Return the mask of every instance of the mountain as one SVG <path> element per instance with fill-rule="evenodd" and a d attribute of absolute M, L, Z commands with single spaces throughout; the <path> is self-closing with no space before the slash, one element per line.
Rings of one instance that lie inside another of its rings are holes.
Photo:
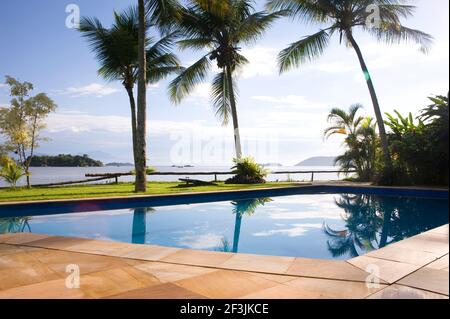
<path fill-rule="evenodd" d="M 312 157 L 305 160 L 301 162 L 294 166 L 335 166 L 334 163 L 335 157 L 329 156 L 321 156 L 317 157 Z"/>

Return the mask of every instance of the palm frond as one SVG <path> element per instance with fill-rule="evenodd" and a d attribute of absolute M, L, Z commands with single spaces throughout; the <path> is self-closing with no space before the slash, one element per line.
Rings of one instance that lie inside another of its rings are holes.
<path fill-rule="evenodd" d="M 280 72 L 281 73 L 285 72 L 292 68 L 300 66 L 304 62 L 312 60 L 323 54 L 324 50 L 329 44 L 329 35 L 327 30 L 322 30 L 317 33 L 310 36 L 306 37 L 299 41 L 291 44 L 289 47 L 281 51 L 278 57 Z"/>
<path fill-rule="evenodd" d="M 182 99 L 186 97 L 195 87 L 197 85 L 205 80 L 208 72 L 211 66 L 209 53 L 203 57 L 191 66 L 185 69 L 170 83 L 169 88 L 170 99 L 171 99 L 173 103 L 180 103 Z"/>

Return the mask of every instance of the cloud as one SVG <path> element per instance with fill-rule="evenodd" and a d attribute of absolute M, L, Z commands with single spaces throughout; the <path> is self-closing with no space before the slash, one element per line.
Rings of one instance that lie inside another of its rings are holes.
<path fill-rule="evenodd" d="M 277 61 L 277 56 L 278 50 L 273 48 L 261 47 L 254 47 L 256 48 L 246 49 L 242 50 L 242 55 L 246 57 L 250 62 L 241 69 L 240 74 L 244 79 L 248 79 L 257 76 L 270 76 L 278 74 Z"/>
<path fill-rule="evenodd" d="M 316 103 L 308 101 L 304 96 L 294 95 L 288 95 L 282 96 L 277 97 L 271 96 L 253 96 L 252 99 L 273 104 L 278 104 L 274 107 L 279 108 L 284 108 L 286 107 L 296 109 L 303 109 L 307 108 L 314 109 L 318 109 L 329 108 L 329 105 L 322 103 Z"/>
<path fill-rule="evenodd" d="M 85 86 L 75 87 L 70 87 L 64 90 L 56 91 L 56 93 L 64 95 L 69 95 L 73 97 L 91 96 L 92 95 L 100 98 L 101 97 L 113 94 L 120 91 L 119 89 L 115 88 L 105 85 L 97 83 L 93 83 Z"/>

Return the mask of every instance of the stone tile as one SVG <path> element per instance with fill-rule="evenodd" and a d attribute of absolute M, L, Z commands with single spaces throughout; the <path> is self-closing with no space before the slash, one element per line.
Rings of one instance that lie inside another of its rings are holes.
<path fill-rule="evenodd" d="M 44 265 L 39 263 L 31 263 L 24 266 L 4 268 L 0 269 L 0 290 L 5 290 L 17 287 L 24 286 L 46 281 L 60 279 L 62 278 L 51 270 L 51 269 Z"/>
<path fill-rule="evenodd" d="M 368 297 L 368 299 L 448 299 L 448 296 L 446 296 L 418 289 L 410 287 L 395 284 L 385 288 L 378 292 Z"/>
<path fill-rule="evenodd" d="M 348 260 L 349 263 L 365 271 L 370 272 L 374 272 L 373 274 L 377 277 L 389 283 L 393 283 L 413 272 L 421 267 L 419 266 L 403 263 L 381 259 L 364 256 L 361 256 Z M 380 270 L 375 272 L 374 271 L 374 267 Z"/>
<path fill-rule="evenodd" d="M 23 246 L 4 244 L 0 244 L 0 256 L 8 255 L 13 254 L 18 254 L 23 253 L 34 250 L 37 248 Z"/>
<path fill-rule="evenodd" d="M 67 250 L 72 246 L 76 245 L 90 241 L 89 239 L 77 238 L 57 236 L 52 236 L 50 237 L 34 241 L 27 243 L 27 245 L 35 247 L 52 249 Z"/>
<path fill-rule="evenodd" d="M 327 260 L 296 258 L 294 262 L 291 265 L 287 272 L 288 275 L 292 275 L 304 277 L 309 277 L 344 280 L 365 282 L 369 274 L 362 270 L 344 261 Z"/>
<path fill-rule="evenodd" d="M 68 289 L 65 283 L 65 279 L 59 279 L 55 280 L 52 280 L 30 285 L 23 286 L 1 291 L 0 292 L 0 299 L 77 299 L 86 298 L 86 295 L 79 289 Z"/>
<path fill-rule="evenodd" d="M 164 284 L 158 285 L 146 288 L 135 290 L 130 291 L 110 297 L 110 299 L 205 299 L 205 297 L 191 291 L 170 283 L 166 283 Z"/>
<path fill-rule="evenodd" d="M 157 278 L 162 282 L 172 282 L 190 278 L 202 275 L 216 271 L 215 269 L 174 264 L 170 264 L 151 262 L 146 263 L 142 263 L 134 266 L 136 268 L 147 273 L 149 273 Z"/>
<path fill-rule="evenodd" d="M 29 254 L 44 264 L 57 273 L 66 274 L 66 266 L 73 264 L 79 266 L 82 275 L 100 271 L 129 266 L 125 260 L 119 258 L 78 253 L 53 250 L 43 250 L 41 251 L 31 252 Z"/>
<path fill-rule="evenodd" d="M 229 269 L 251 271 L 268 273 L 285 274 L 296 258 L 290 257 L 284 257 L 268 256 L 245 254 L 236 254 L 226 261 L 225 263 L 221 264 L 221 267 Z"/>
<path fill-rule="evenodd" d="M 277 283 L 284 283 L 297 279 L 298 277 L 293 276 L 281 275 L 277 275 L 261 273 L 248 272 L 244 272 L 253 276 L 260 277 L 268 280 L 273 281 Z"/>
<path fill-rule="evenodd" d="M 434 253 L 440 256 L 442 256 L 449 253 L 449 245 L 448 240 L 438 237 L 441 235 L 431 234 L 433 235 L 427 234 L 427 236 L 423 236 L 419 237 L 418 236 L 406 239 L 397 243 L 390 245 L 393 247 L 404 249 L 417 250 L 415 251 Z"/>
<path fill-rule="evenodd" d="M 16 234 L 8 233 L 6 234 L 0 234 L 0 244 L 5 242 L 13 237 Z"/>
<path fill-rule="evenodd" d="M 448 269 L 449 265 L 449 255 L 447 255 L 443 257 L 428 265 L 425 267 L 428 268 L 440 270 L 444 270 Z"/>
<path fill-rule="evenodd" d="M 449 273 L 446 271 L 439 270 L 428 268 L 423 268 L 419 270 L 404 278 L 398 282 L 399 284 L 420 289 L 431 291 L 437 293 L 443 294 L 449 296 Z"/>
<path fill-rule="evenodd" d="M 429 231 L 430 233 L 434 233 L 446 235 L 448 236 L 449 234 L 449 224 L 446 224 L 446 225 L 439 227 Z"/>
<path fill-rule="evenodd" d="M 278 285 L 277 283 L 260 277 L 254 276 L 241 272 L 223 270 L 219 270 L 208 274 L 176 282 L 174 283 L 179 286 L 209 298 L 232 299 L 237 298 Z"/>
<path fill-rule="evenodd" d="M 223 253 L 206 251 L 194 250 L 187 250 L 184 249 L 177 252 L 166 257 L 161 259 L 161 261 L 180 264 L 192 265 L 196 266 L 217 267 L 222 264 L 234 255 L 230 253 Z"/>
<path fill-rule="evenodd" d="M 86 253 L 107 256 L 120 257 L 120 255 L 136 250 L 136 246 L 135 245 L 117 242 L 112 241 L 96 240 L 84 240 L 71 246 L 65 249 L 73 252 Z"/>
<path fill-rule="evenodd" d="M 5 241 L 5 243 L 10 244 L 20 245 L 29 244 L 29 243 L 48 238 L 52 237 L 51 236 L 43 234 L 27 233 L 17 233 L 15 234 Z"/>
<path fill-rule="evenodd" d="M 121 257 L 135 259 L 151 261 L 158 261 L 181 250 L 176 248 L 171 247 L 153 246 L 139 246 L 138 249 L 122 254 Z"/>
<path fill-rule="evenodd" d="M 161 284 L 158 280 L 150 275 L 143 272 L 137 273 L 138 269 L 131 270 L 132 266 L 128 268 L 118 268 L 86 275 L 80 277 L 80 288 L 89 298 L 103 298 L 127 292 L 128 291 L 144 288 L 148 286 Z"/>
<path fill-rule="evenodd" d="M 315 297 L 310 297 L 308 293 L 295 288 L 282 284 L 280 284 L 273 287 L 267 289 L 261 290 L 248 294 L 244 296 L 240 297 L 240 299 L 266 299 L 270 300 L 279 299 L 302 299 L 313 298 Z"/>
<path fill-rule="evenodd" d="M 310 278 L 301 278 L 287 282 L 286 285 L 296 289 L 303 293 L 302 298 L 325 299 L 359 299 L 364 298 L 387 286 L 381 284 L 378 288 L 369 288 L 365 283 L 345 281 Z"/>
<path fill-rule="evenodd" d="M 416 250 L 394 245 L 391 245 L 384 248 L 377 250 L 371 252 L 365 255 L 365 256 L 383 259 L 405 263 L 419 266 L 423 266 L 438 259 L 440 256 L 440 254 L 429 252 Z"/>

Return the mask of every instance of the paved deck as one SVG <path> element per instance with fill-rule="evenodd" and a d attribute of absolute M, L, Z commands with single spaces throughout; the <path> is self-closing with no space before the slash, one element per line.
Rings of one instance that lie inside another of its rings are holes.
<path fill-rule="evenodd" d="M 105 241 L 24 233 L 0 235 L 0 298 L 90 298 L 123 298 L 176 299 L 226 298 L 234 299 L 259 298 L 266 299 L 289 298 L 299 299 L 304 298 L 430 298 L 449 299 L 449 225 L 441 227 L 359 257 L 345 261 L 322 260 L 199 251 L 147 245 L 138 245 Z M 67 288 L 66 281 L 67 276 L 66 267 L 73 264 L 80 268 L 80 287 L 73 289 Z M 367 278 L 379 281 L 378 285 L 367 285 Z"/>

